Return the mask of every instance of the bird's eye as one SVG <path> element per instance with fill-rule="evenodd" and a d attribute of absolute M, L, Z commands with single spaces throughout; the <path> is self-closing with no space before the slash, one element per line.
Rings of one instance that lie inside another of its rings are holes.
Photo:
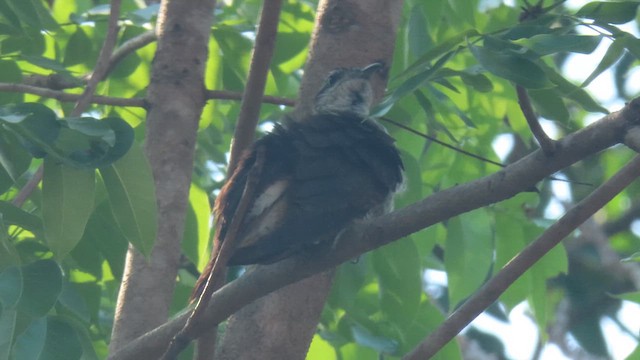
<path fill-rule="evenodd" d="M 332 71 L 328 76 L 326 80 L 326 85 L 324 86 L 331 86 L 335 85 L 338 80 L 342 77 L 342 72 L 338 71 Z"/>

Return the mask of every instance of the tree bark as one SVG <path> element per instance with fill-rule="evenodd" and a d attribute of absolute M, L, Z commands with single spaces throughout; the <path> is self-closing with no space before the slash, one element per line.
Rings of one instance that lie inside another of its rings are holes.
<path fill-rule="evenodd" d="M 112 353 L 139 336 L 165 322 L 172 297 L 179 263 L 180 250 L 192 171 L 198 121 L 205 103 L 204 70 L 208 53 L 207 49 L 215 0 L 196 0 L 188 1 L 164 0 L 161 5 L 157 25 L 158 47 L 153 65 L 152 76 L 147 98 L 150 106 L 147 121 L 145 152 L 151 164 L 155 181 L 158 210 L 158 235 L 149 260 L 132 248 L 128 251 L 122 285 L 119 295 L 110 349 Z"/>
<path fill-rule="evenodd" d="M 362 66 L 381 60 L 390 65 L 395 44 L 396 32 L 402 7 L 402 1 L 370 0 L 321 0 L 318 9 L 315 28 L 310 47 L 310 52 L 294 115 L 295 121 L 303 121 L 311 112 L 314 96 L 328 72 L 338 67 Z M 303 359 L 313 336 L 327 296 L 330 290 L 334 271 L 330 270 L 284 288 L 248 305 L 230 318 L 216 359 Z M 374 89 L 378 100 L 383 95 L 387 79 L 374 79 Z"/>

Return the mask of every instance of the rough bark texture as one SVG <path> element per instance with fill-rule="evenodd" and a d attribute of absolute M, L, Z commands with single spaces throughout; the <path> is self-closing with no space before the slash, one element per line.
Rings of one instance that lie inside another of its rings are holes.
<path fill-rule="evenodd" d="M 319 5 L 315 29 L 310 47 L 310 53 L 299 95 L 299 101 L 294 116 L 300 122 L 310 113 L 314 96 L 328 72 L 338 67 L 362 66 L 380 60 L 390 65 L 395 43 L 396 32 L 403 1 L 369 0 L 322 0 Z M 290 285 L 247 306 L 230 318 L 225 335 L 222 340 L 217 359 L 303 359 L 315 331 L 324 303 L 332 285 L 333 269 L 300 282 Z M 384 92 L 386 79 L 375 79 L 374 90 L 379 100 Z"/>
<path fill-rule="evenodd" d="M 155 181 L 158 209 L 158 234 L 155 245 L 149 260 L 131 248 L 127 255 L 122 287 L 119 294 L 110 351 L 114 352 L 132 340 L 166 321 L 176 278 L 191 176 L 198 120 L 205 102 L 205 92 L 203 82 L 204 67 L 207 56 L 207 48 L 215 0 L 201 0 L 183 1 L 167 0 L 162 2 L 157 26 L 158 48 L 153 64 L 152 77 L 148 92 L 149 110 L 145 151 L 151 164 Z"/>

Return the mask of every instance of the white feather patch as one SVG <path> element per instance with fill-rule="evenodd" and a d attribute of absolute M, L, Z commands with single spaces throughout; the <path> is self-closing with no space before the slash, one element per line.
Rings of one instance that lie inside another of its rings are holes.
<path fill-rule="evenodd" d="M 257 197 L 251 209 L 248 214 L 249 217 L 255 217 L 259 216 L 266 210 L 273 206 L 282 196 L 288 185 L 287 179 L 282 179 L 275 182 L 271 185 L 261 194 Z"/>

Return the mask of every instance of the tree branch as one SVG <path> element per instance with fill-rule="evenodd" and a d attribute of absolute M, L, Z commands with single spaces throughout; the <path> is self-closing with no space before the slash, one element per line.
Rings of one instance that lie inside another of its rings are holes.
<path fill-rule="evenodd" d="M 22 84 L 4 83 L 0 82 L 0 92 L 7 92 L 24 93 L 42 96 L 43 97 L 55 99 L 62 102 L 77 102 L 81 96 L 80 94 L 75 94 L 29 85 Z M 91 98 L 91 103 L 102 105 L 107 105 L 129 107 L 139 107 L 147 109 L 148 105 L 146 99 L 140 98 L 121 98 L 105 96 L 95 96 Z M 204 97 L 209 100 L 242 100 L 242 93 L 221 90 L 207 90 Z M 263 97 L 262 102 L 277 105 L 291 107 L 295 105 L 295 100 L 291 99 L 266 95 Z"/>
<path fill-rule="evenodd" d="M 562 218 L 551 226 L 536 240 L 525 248 L 467 300 L 463 305 L 456 310 L 433 332 L 421 343 L 402 359 L 409 360 L 429 359 L 450 341 L 483 311 L 498 299 L 498 297 L 526 271 L 601 208 L 633 182 L 640 174 L 640 156 L 636 156 L 633 160 L 626 165 L 608 181 L 599 187 L 565 214 Z"/>
<path fill-rule="evenodd" d="M 257 31 L 254 49 L 246 86 L 242 98 L 241 106 L 231 148 L 228 173 L 232 174 L 243 152 L 250 147 L 254 140 L 255 129 L 259 120 L 260 108 L 264 95 L 264 91 L 277 36 L 277 30 L 282 2 L 281 0 L 268 0 L 264 2 Z"/>
<path fill-rule="evenodd" d="M 111 54 L 107 68 L 105 72 L 105 76 L 110 73 L 117 65 L 121 61 L 128 55 L 133 52 L 157 40 L 157 37 L 154 30 L 150 30 L 132 38 L 126 41 Z"/>
<path fill-rule="evenodd" d="M 576 162 L 621 142 L 629 128 L 640 124 L 640 99 L 635 99 L 620 111 L 612 113 L 587 127 L 567 136 L 558 142 L 556 154 L 551 158 L 546 157 L 541 150 L 535 151 L 494 174 L 438 192 L 418 202 L 389 214 L 357 223 L 345 230 L 337 241 L 335 249 L 312 258 L 301 256 L 291 258 L 269 266 L 261 266 L 228 284 L 213 295 L 202 323 L 213 326 L 252 301 L 277 289 L 328 269 L 395 240 L 457 215 L 510 198 L 530 188 L 542 179 Z M 184 313 L 132 342 L 120 351 L 110 355 L 111 360 L 137 359 L 143 355 L 151 358 L 160 356 L 164 346 L 184 324 L 188 315 Z"/>
<path fill-rule="evenodd" d="M 110 4 L 110 13 L 108 21 L 108 27 L 106 36 L 100 52 L 93 72 L 89 78 L 85 89 L 80 97 L 71 113 L 71 117 L 79 116 L 87 109 L 90 104 L 91 99 L 96 89 L 98 83 L 103 80 L 107 72 L 109 64 L 109 60 L 117 42 L 117 35 L 119 30 L 118 23 L 121 1 L 119 0 L 112 0 Z"/>
<path fill-rule="evenodd" d="M 166 321 L 175 286 L 181 251 L 180 246 L 184 228 L 197 134 L 198 124 L 206 100 L 204 84 L 204 70 L 208 53 L 208 45 L 215 4 L 215 0 L 191 0 L 187 1 L 162 1 L 157 24 L 158 43 L 152 69 L 151 81 L 147 90 L 149 105 L 146 126 L 145 151 L 153 172 L 158 210 L 158 226 L 157 237 L 150 256 L 146 257 L 130 247 L 127 257 L 116 309 L 115 319 L 109 348 L 112 353 L 142 334 Z M 161 354 L 151 357 L 143 355 L 139 358 L 157 359 Z M 166 348 L 167 341 L 161 348 Z"/>
<path fill-rule="evenodd" d="M 525 88 L 519 85 L 516 85 L 516 90 L 519 103 L 524 116 L 534 136 L 538 142 L 545 155 L 552 156 L 556 149 L 556 142 L 548 137 L 542 128 L 531 104 L 530 99 Z"/>

